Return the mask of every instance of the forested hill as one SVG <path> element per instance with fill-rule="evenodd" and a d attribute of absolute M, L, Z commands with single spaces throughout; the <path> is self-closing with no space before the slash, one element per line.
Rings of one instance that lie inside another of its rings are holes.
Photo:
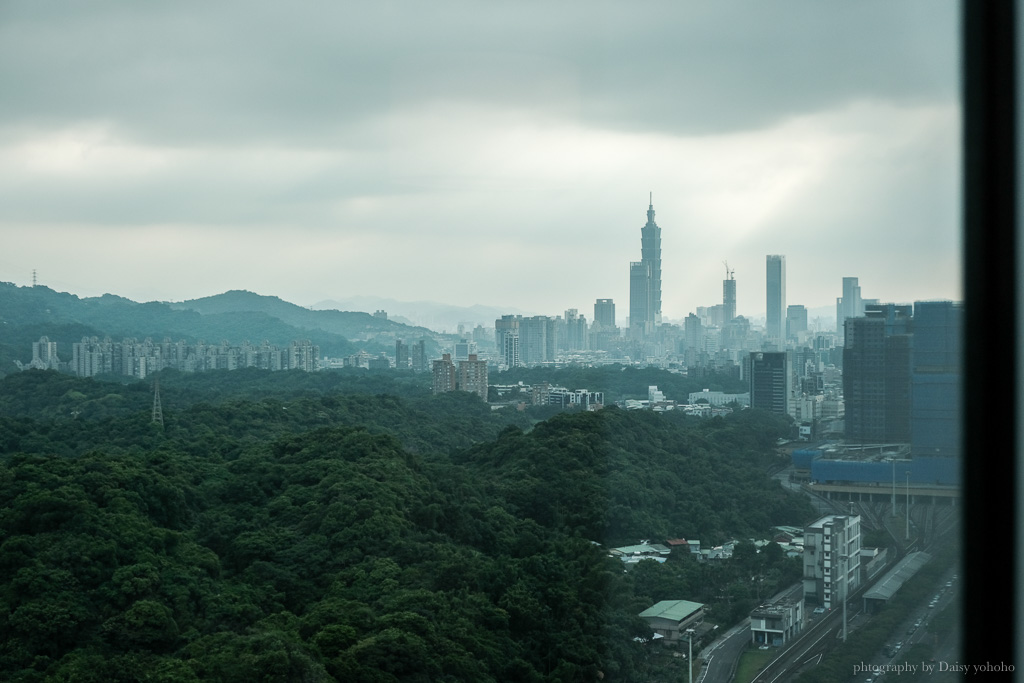
<path fill-rule="evenodd" d="M 694 533 L 702 537 L 763 535 L 767 523 L 802 524 L 812 514 L 765 475 L 773 442 L 785 425 L 753 412 L 703 422 L 675 416 L 607 411 L 561 415 L 531 427 L 527 414 L 492 410 L 471 395 L 371 395 L 314 387 L 240 397 L 237 389 L 219 392 L 181 384 L 168 393 L 162 426 L 151 423 L 147 390 L 28 371 L 0 385 L 0 577 L 0 679 L 16 681 L 434 681 L 649 680 L 666 662 L 633 638 L 651 633 L 636 615 L 656 600 L 685 598 L 712 604 L 714 618 L 730 624 L 754 603 L 750 575 L 759 574 L 778 584 L 800 574 L 799 566 L 764 552 L 711 570 L 682 555 L 662 565 L 646 561 L 627 573 L 595 541 L 637 535 Z M 47 411 L 41 396 L 118 405 L 106 411 Z"/>
<path fill-rule="evenodd" d="M 786 428 L 785 421 L 764 412 L 747 410 L 725 419 L 699 420 L 672 413 L 663 414 L 610 408 L 594 413 L 557 415 L 526 434 L 508 428 L 498 440 L 457 455 L 457 461 L 480 473 L 489 490 L 507 501 L 513 514 L 614 546 L 636 543 L 636 539 L 686 537 L 717 545 L 732 536 L 753 537 L 776 525 L 791 524 L 806 514 L 806 500 L 781 495 L 766 477 L 766 470 L 779 463 L 772 444 Z"/>

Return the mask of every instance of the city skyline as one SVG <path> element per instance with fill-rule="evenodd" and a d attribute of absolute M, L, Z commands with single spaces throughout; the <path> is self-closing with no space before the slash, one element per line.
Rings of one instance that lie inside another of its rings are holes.
<path fill-rule="evenodd" d="M 424 299 L 461 306 L 485 304 L 545 315 L 590 310 L 596 299 L 611 298 L 625 316 L 629 299 L 628 263 L 636 259 L 636 216 L 653 191 L 662 230 L 662 316 L 678 322 L 698 307 L 722 304 L 723 260 L 736 275 L 738 316 L 764 315 L 764 255 L 787 256 L 787 301 L 813 309 L 835 305 L 844 277 L 858 277 L 865 297 L 905 303 L 920 299 L 960 299 L 959 108 L 956 4 L 907 1 L 834 8 L 803 3 L 671 4 L 492 8 L 454 2 L 380 7 L 314 2 L 293 9 L 262 2 L 133 7 L 95 1 L 59 8 L 36 3 L 3 8 L 0 24 L 0 69 L 8 86 L 0 95 L 0 280 L 28 286 L 36 270 L 39 283 L 84 297 L 113 293 L 139 301 L 182 301 L 241 288 L 304 305 L 369 294 L 409 301 Z"/>

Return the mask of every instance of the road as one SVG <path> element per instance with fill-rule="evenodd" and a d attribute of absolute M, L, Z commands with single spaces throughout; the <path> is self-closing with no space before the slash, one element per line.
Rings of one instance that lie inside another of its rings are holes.
<path fill-rule="evenodd" d="M 705 663 L 699 675 L 694 679 L 699 683 L 730 683 L 740 655 L 750 642 L 751 637 L 750 632 L 749 620 L 745 620 L 742 624 L 729 631 L 701 653 L 701 658 Z"/>

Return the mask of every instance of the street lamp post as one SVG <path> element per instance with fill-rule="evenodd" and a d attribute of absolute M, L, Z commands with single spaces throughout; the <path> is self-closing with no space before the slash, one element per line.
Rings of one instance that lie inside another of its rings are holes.
<path fill-rule="evenodd" d="M 843 536 L 843 553 L 840 557 L 843 564 L 841 579 L 842 583 L 842 598 L 843 614 L 842 641 L 845 643 L 847 639 L 847 607 L 848 589 L 847 585 L 848 575 L 848 562 L 849 558 L 847 540 L 848 527 L 845 526 Z"/>
<path fill-rule="evenodd" d="M 694 629 L 691 628 L 686 630 L 688 636 L 689 652 L 688 658 L 689 674 L 689 683 L 692 683 L 693 679 L 692 674 L 692 638 L 695 633 Z"/>
<path fill-rule="evenodd" d="M 892 470 L 892 490 L 891 501 L 892 515 L 894 518 L 896 514 L 896 476 L 895 472 L 896 458 L 891 458 Z"/>
<path fill-rule="evenodd" d="M 905 473 L 906 477 L 906 501 L 907 499 L 906 508 L 906 536 L 905 540 L 910 540 L 909 531 L 909 514 L 910 510 L 909 487 L 909 480 L 910 472 L 908 469 Z"/>

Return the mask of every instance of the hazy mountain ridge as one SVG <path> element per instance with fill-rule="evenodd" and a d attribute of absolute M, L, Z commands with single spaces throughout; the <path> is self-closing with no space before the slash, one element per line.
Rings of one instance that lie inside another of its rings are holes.
<path fill-rule="evenodd" d="M 439 332 L 456 333 L 459 324 L 465 324 L 471 328 L 477 324 L 492 328 L 494 321 L 503 315 L 512 314 L 534 315 L 514 307 L 504 307 L 478 304 L 466 307 L 431 301 L 415 301 L 411 302 L 372 296 L 359 296 L 340 299 L 326 300 L 313 304 L 311 308 L 318 310 L 340 309 L 383 310 L 387 312 L 390 318 L 400 318 L 408 320 L 414 325 L 425 327 Z"/>
<path fill-rule="evenodd" d="M 359 312 L 311 311 L 277 298 L 245 292 L 232 292 L 183 303 L 148 302 L 140 303 L 111 293 L 88 299 L 42 286 L 20 287 L 11 283 L 0 283 L 0 328 L 3 332 L 0 348 L 2 372 L 11 371 L 12 360 L 30 360 L 30 344 L 44 335 L 58 344 L 58 353 L 62 359 L 70 358 L 70 345 L 85 337 L 155 339 L 240 343 L 247 340 L 256 343 L 264 341 L 287 346 L 292 340 L 309 338 L 320 347 L 323 355 L 342 356 L 364 350 L 375 352 L 391 347 L 396 336 L 412 339 L 433 334 L 424 328 L 414 328 Z"/>
<path fill-rule="evenodd" d="M 173 304 L 172 308 L 179 310 L 190 310 L 205 314 L 260 312 L 274 317 L 297 328 L 307 330 L 318 330 L 339 335 L 354 341 L 363 341 L 382 335 L 398 338 L 414 339 L 420 336 L 432 336 L 433 332 L 426 328 L 409 326 L 402 323 L 377 317 L 363 311 L 313 310 L 282 300 L 278 297 L 262 295 L 243 290 L 232 290 L 222 294 Z"/>

